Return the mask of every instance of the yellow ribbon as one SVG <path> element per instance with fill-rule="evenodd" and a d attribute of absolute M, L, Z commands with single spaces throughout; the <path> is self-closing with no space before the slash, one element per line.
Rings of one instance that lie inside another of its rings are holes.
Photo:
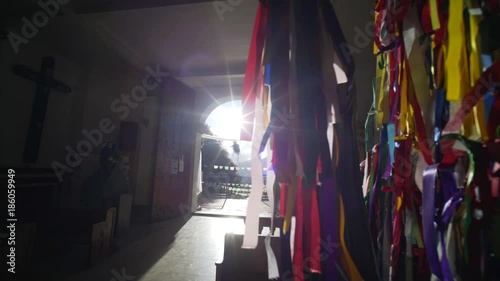
<path fill-rule="evenodd" d="M 375 41 L 374 39 L 373 46 L 373 54 L 375 54 L 375 55 L 379 53 L 379 50 L 375 42 Z M 377 23 L 377 19 L 379 15 L 380 16 L 378 12 L 375 12 L 374 15 L 374 23 Z"/>
<path fill-rule="evenodd" d="M 297 196 L 298 184 L 298 178 L 294 175 L 292 175 L 291 183 L 288 188 L 287 195 L 286 208 L 285 215 L 285 219 L 283 223 L 283 233 L 287 233 L 290 228 L 291 224 L 291 219 L 295 211 L 295 205 Z"/>
<path fill-rule="evenodd" d="M 447 99 L 452 104 L 461 101 L 470 87 L 469 79 L 470 79 L 465 36 L 465 30 L 463 18 L 464 5 L 463 1 L 449 1 L 448 39 L 448 43 L 446 61 L 446 91 Z M 474 134 L 474 120 L 473 115 L 469 115 L 464 119 L 463 126 L 463 134 L 468 137 Z"/>
<path fill-rule="evenodd" d="M 469 76 L 468 72 L 467 53 L 464 33 L 463 12 L 464 6 L 462 1 L 449 1 L 448 39 L 448 44 L 446 60 L 446 83 L 447 99 L 450 101 L 460 101 L 464 96 L 469 86 L 468 80 Z"/>
<path fill-rule="evenodd" d="M 268 127 L 270 122 L 269 111 L 269 100 L 270 86 L 268 85 L 264 85 L 263 100 L 263 124 L 264 128 L 267 128 Z"/>
<path fill-rule="evenodd" d="M 337 167 L 338 167 L 339 163 L 339 149 L 340 151 L 339 144 L 338 135 L 338 131 L 337 129 L 336 131 L 334 126 L 333 142 L 332 147 L 333 145 L 332 162 L 333 160 L 332 167 L 334 172 Z"/>
<path fill-rule="evenodd" d="M 475 82 L 478 80 L 482 72 L 482 63 L 480 57 L 479 44 L 480 40 L 479 31 L 479 24 L 483 18 L 482 14 L 470 12 L 474 10 L 477 11 L 481 11 L 479 7 L 471 0 L 467 0 L 467 6 L 469 10 L 469 18 L 470 48 L 469 59 L 470 73 L 469 86 L 473 87 Z M 476 125 L 476 133 L 482 137 L 483 141 L 488 141 L 489 137 L 487 133 L 485 115 L 485 107 L 484 102 L 480 101 L 473 109 L 473 115 L 474 121 Z"/>
<path fill-rule="evenodd" d="M 383 124 L 388 122 L 390 116 L 389 99 L 388 94 L 389 92 L 387 86 L 387 68 L 386 64 L 387 60 L 387 54 L 380 54 L 380 67 L 378 64 L 377 67 L 376 74 L 377 76 L 375 84 L 376 84 L 376 107 L 377 105 L 376 112 L 377 110 L 376 117 L 376 124 L 377 128 L 381 128 Z"/>
<path fill-rule="evenodd" d="M 400 75 L 402 76 L 401 80 L 400 103 L 400 126 L 402 135 L 407 135 L 409 131 L 409 125 L 408 121 L 410 117 L 409 115 L 408 104 L 407 92 L 408 90 L 408 82 L 406 78 L 405 59 L 401 64 L 400 71 Z"/>
<path fill-rule="evenodd" d="M 430 0 L 430 12 L 432 28 L 434 30 L 436 30 L 440 28 L 440 22 L 439 18 L 438 9 L 437 0 Z"/>
<path fill-rule="evenodd" d="M 344 267 L 347 271 L 347 274 L 350 280 L 363 280 L 353 260 L 349 253 L 346 245 L 344 236 L 345 232 L 345 217 L 343 200 L 341 195 L 339 195 L 340 215 L 340 242 L 342 251 L 341 260 Z"/>
<path fill-rule="evenodd" d="M 403 138 L 410 135 L 414 136 L 415 128 L 414 111 L 412 107 L 409 102 L 409 98 L 414 94 L 414 90 L 411 79 L 409 79 L 409 67 L 406 59 L 402 61 L 404 72 L 401 74 L 403 75 L 401 91 L 401 112 L 404 113 L 406 126 L 403 132 Z M 399 123 L 402 124 L 404 123 Z"/>

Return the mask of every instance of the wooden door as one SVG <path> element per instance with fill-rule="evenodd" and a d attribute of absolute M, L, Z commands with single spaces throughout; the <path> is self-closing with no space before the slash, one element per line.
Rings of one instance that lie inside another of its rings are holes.
<path fill-rule="evenodd" d="M 186 215 L 191 212 L 192 186 L 192 178 L 193 164 L 192 162 L 195 145 L 195 121 L 194 117 L 195 95 L 194 90 L 174 79 L 166 80 L 160 101 L 160 115 L 155 178 L 152 204 L 152 213 L 151 220 L 156 221 L 163 220 L 169 218 Z M 182 161 L 184 164 L 182 168 Z"/>

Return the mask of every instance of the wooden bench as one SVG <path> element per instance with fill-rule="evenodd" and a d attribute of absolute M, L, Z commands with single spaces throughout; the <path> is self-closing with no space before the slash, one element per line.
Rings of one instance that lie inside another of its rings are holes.
<path fill-rule="evenodd" d="M 27 207 L 33 208 L 48 207 L 54 207 L 59 205 L 62 199 L 61 195 L 62 193 L 63 183 L 59 182 L 53 170 L 49 168 L 12 168 L 15 172 L 14 176 L 15 196 L 15 218 L 19 219 L 16 223 L 16 264 L 19 270 L 24 270 L 31 262 L 32 254 L 34 249 L 37 232 L 38 224 L 25 219 L 23 215 L 23 210 Z M 0 174 L 0 181 L 7 183 L 9 178 L 7 173 Z M 5 167 L 2 171 L 8 171 Z M 2 234 L 5 231 L 1 230 Z"/>
<path fill-rule="evenodd" d="M 65 184 L 60 182 L 52 169 L 38 168 L 15 168 L 16 207 L 16 217 L 24 223 L 30 223 L 30 229 L 26 231 L 28 236 L 34 238 L 31 248 L 26 249 L 26 253 L 33 253 L 33 257 L 42 259 L 50 253 L 57 254 L 75 245 L 83 246 L 88 248 L 86 266 L 90 266 L 100 261 L 110 252 L 116 221 L 117 208 L 99 209 L 61 207 L 64 199 L 62 195 Z M 0 177 L 5 182 L 7 182 L 6 173 Z"/>
<path fill-rule="evenodd" d="M 21 208 L 25 206 L 34 207 L 48 206 L 55 207 L 60 206 L 63 199 L 62 194 L 65 183 L 60 182 L 52 169 L 40 168 L 15 168 L 14 182 L 16 193 L 16 207 Z M 7 174 L 0 175 L 0 180 L 7 182 L 8 179 Z"/>
<path fill-rule="evenodd" d="M 29 221 L 36 222 L 38 226 L 35 242 L 35 252 L 38 256 L 43 255 L 58 255 L 63 253 L 74 247 L 83 247 L 87 248 L 87 260 L 85 266 L 89 267 L 101 261 L 109 255 L 112 244 L 116 218 L 116 208 L 110 208 L 106 210 L 98 209 L 79 209 L 57 208 L 49 209 L 23 209 L 23 218 Z"/>
<path fill-rule="evenodd" d="M 241 246 L 243 242 L 243 235 L 228 233 L 225 236 L 223 259 L 216 263 L 216 281 L 268 281 L 268 275 L 267 256 L 265 246 L 265 236 L 259 236 L 258 246 L 254 249 L 242 249 Z M 280 244 L 279 237 L 271 237 L 271 246 L 276 256 L 278 264 L 280 264 Z"/>

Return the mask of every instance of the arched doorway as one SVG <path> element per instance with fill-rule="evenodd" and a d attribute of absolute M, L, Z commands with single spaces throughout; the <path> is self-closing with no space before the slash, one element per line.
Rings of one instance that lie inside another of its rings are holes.
<path fill-rule="evenodd" d="M 212 110 L 205 121 L 205 123 L 210 129 L 214 135 L 222 138 L 233 139 L 239 139 L 240 131 L 242 123 L 242 100 L 234 100 L 232 101 L 224 102 Z"/>
<path fill-rule="evenodd" d="M 201 143 L 200 147 L 201 153 L 201 194 L 200 199 L 201 212 L 213 214 L 234 215 L 244 215 L 246 210 L 247 200 L 250 194 L 251 184 L 251 152 L 252 146 L 251 142 L 241 141 L 239 140 L 242 123 L 242 104 L 241 100 L 232 100 L 220 104 L 209 113 L 205 120 L 205 125 L 203 134 L 200 139 Z M 266 161 L 264 154 L 263 161 Z"/>

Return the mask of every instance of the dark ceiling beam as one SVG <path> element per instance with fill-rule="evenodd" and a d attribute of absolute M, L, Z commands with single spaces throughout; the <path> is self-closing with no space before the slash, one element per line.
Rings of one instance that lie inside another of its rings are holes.
<path fill-rule="evenodd" d="M 20 8 L 8 9 L 8 8 L 0 10 L 0 18 L 2 23 L 10 21 L 19 20 L 20 20 L 24 17 L 28 18 L 30 20 L 32 19 L 33 15 L 37 12 L 41 10 L 40 8 L 37 9 L 29 7 L 27 8 Z"/>
<path fill-rule="evenodd" d="M 74 14 L 85 14 L 111 12 L 120 11 L 141 9 L 161 7 L 190 4 L 214 2 L 213 0 L 65 0 L 61 2 L 69 2 L 63 6 L 67 6 Z M 38 4 L 38 1 L 31 0 L 27 1 L 11 0 L 3 0 L 2 7 L 0 11 L 0 19 L 3 21 L 19 20 L 23 17 L 31 19 L 36 12 L 43 11 L 42 7 Z M 64 15 L 63 11 L 59 11 L 58 15 Z M 42 0 L 42 2 L 48 2 L 48 0 Z M 216 1 L 224 1 L 222 0 L 215 0 Z"/>
<path fill-rule="evenodd" d="M 73 3 L 72 7 L 75 13 L 79 14 L 96 13 L 119 11 L 151 8 L 171 6 L 180 5 L 202 3 L 212 2 L 215 0 L 89 0 L 77 0 L 77 2 Z"/>
<path fill-rule="evenodd" d="M 15 20 L 19 20 L 24 17 L 28 18 L 30 20 L 32 19 L 34 14 L 39 11 L 43 11 L 43 8 L 38 4 L 39 0 L 22 0 L 18 1 L 14 0 L 2 0 L 2 7 L 0 10 L 0 20 L 3 22 Z M 41 0 L 43 3 L 47 2 L 47 0 Z"/>

